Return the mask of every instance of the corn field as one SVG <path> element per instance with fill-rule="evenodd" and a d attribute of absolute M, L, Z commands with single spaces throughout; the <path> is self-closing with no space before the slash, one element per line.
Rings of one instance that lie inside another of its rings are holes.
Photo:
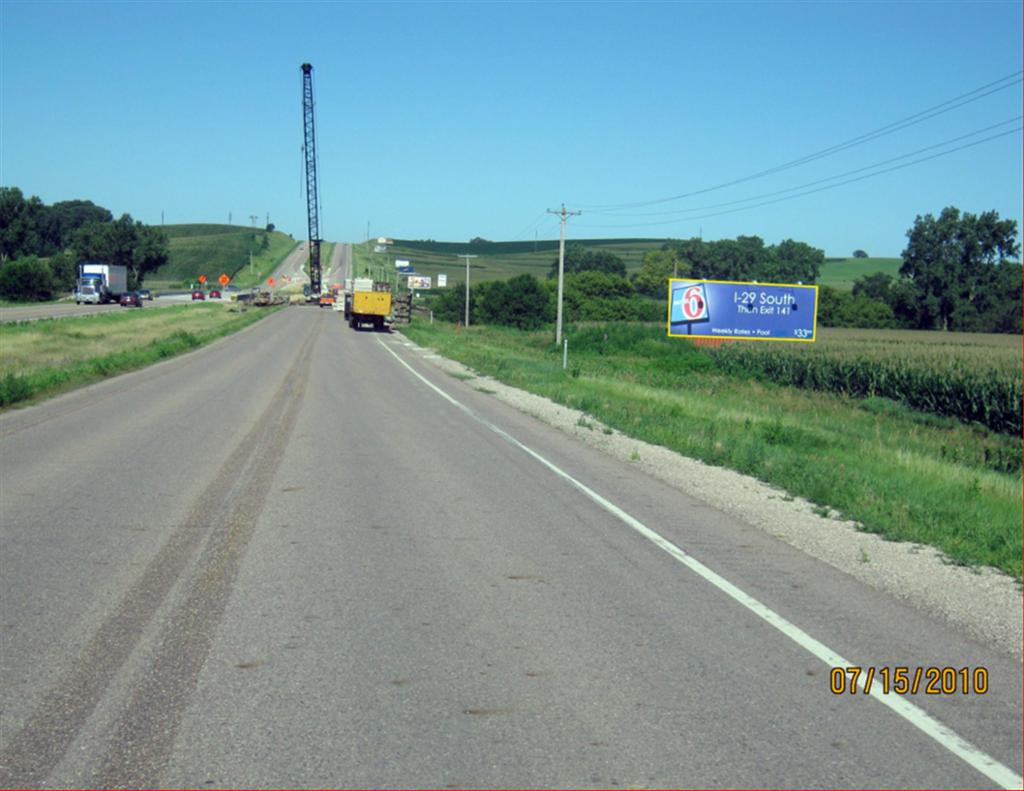
<path fill-rule="evenodd" d="M 878 396 L 900 402 L 912 409 L 978 423 L 1000 433 L 1021 434 L 1022 425 L 1021 337 L 902 331 L 831 331 L 823 333 L 815 345 L 791 345 L 730 343 L 708 350 L 720 370 L 732 374 L 753 376 L 796 387 L 833 392 L 856 397 Z"/>

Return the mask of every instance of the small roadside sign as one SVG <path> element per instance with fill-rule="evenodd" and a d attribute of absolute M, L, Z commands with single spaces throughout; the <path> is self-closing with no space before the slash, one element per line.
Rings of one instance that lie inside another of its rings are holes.
<path fill-rule="evenodd" d="M 204 284 L 205 284 L 207 280 L 206 276 L 201 274 L 198 278 L 199 283 Z"/>
<path fill-rule="evenodd" d="M 276 281 L 273 277 L 269 277 L 267 280 L 268 285 L 272 287 L 276 285 Z"/>
<path fill-rule="evenodd" d="M 222 273 L 218 279 L 221 286 L 226 286 L 230 282 L 230 278 L 225 274 Z"/>
<path fill-rule="evenodd" d="M 447 276 L 444 272 L 437 275 L 437 286 L 440 288 L 446 287 L 447 283 Z"/>

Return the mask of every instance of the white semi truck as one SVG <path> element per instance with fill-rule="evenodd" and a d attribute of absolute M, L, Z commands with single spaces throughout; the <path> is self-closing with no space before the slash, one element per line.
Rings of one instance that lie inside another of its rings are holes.
<path fill-rule="evenodd" d="M 75 300 L 78 305 L 84 302 L 100 304 L 118 301 L 123 293 L 127 292 L 127 268 L 122 265 L 115 265 L 93 262 L 88 262 L 79 265 L 79 276 L 75 293 Z"/>

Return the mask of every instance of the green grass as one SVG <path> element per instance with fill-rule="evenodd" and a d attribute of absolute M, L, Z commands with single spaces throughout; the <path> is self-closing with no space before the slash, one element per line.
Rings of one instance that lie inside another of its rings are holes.
<path fill-rule="evenodd" d="M 204 224 L 186 225 L 171 225 L 160 227 L 169 240 L 169 263 L 146 277 L 144 287 L 155 289 L 180 288 L 185 281 L 195 282 L 199 275 L 206 275 L 210 282 L 215 282 L 222 273 L 228 275 L 236 287 L 245 288 L 262 281 L 298 243 L 286 234 L 276 231 L 269 233 L 269 249 L 259 252 L 259 244 L 263 233 L 261 229 L 243 226 Z M 250 252 L 252 252 L 252 274 L 250 274 Z"/>
<path fill-rule="evenodd" d="M 419 322 L 402 329 L 411 338 L 488 375 L 578 409 L 621 432 L 698 459 L 756 477 L 861 524 L 864 530 L 892 539 L 936 546 L 957 563 L 992 566 L 1021 578 L 1021 513 L 1020 439 L 920 413 L 880 399 L 862 400 L 722 374 L 708 352 L 681 341 L 669 347 L 623 324 L 568 330 L 570 371 L 562 371 L 560 350 L 554 348 L 550 331 L 527 333 L 481 326 L 456 333 L 448 324 Z"/>
<path fill-rule="evenodd" d="M 523 274 L 531 274 L 539 278 L 547 278 L 552 262 L 558 258 L 558 240 L 540 240 L 534 253 L 534 242 L 496 242 L 477 245 L 445 242 L 418 242 L 407 240 L 395 240 L 395 245 L 389 247 L 386 254 L 373 252 L 374 243 L 354 245 L 355 270 L 361 274 L 368 265 L 377 271 L 386 270 L 393 277 L 395 259 L 408 259 L 418 274 L 432 276 L 434 284 L 438 273 L 447 273 L 449 286 L 465 283 L 466 260 L 458 258 L 457 254 L 477 255 L 470 262 L 470 281 L 505 280 Z M 665 239 L 605 239 L 601 240 L 567 240 L 567 244 L 580 243 L 592 249 L 608 250 L 624 260 L 628 272 L 639 269 L 646 251 L 661 249 Z"/>
<path fill-rule="evenodd" d="M 849 258 L 841 260 L 828 259 L 821 268 L 817 285 L 827 285 L 843 291 L 851 291 L 855 280 L 861 277 L 879 272 L 887 273 L 894 278 L 899 278 L 899 270 L 902 265 L 902 258 Z"/>
<path fill-rule="evenodd" d="M 274 309 L 246 309 L 225 305 L 185 305 L 157 310 L 97 314 L 93 316 L 7 323 L 0 324 L 0 407 L 39 400 L 104 378 L 140 368 L 198 347 L 220 337 L 237 331 L 270 314 Z"/>
<path fill-rule="evenodd" d="M 482 244 L 396 240 L 386 253 L 373 253 L 373 242 L 354 246 L 356 270 L 361 274 L 368 265 L 376 274 L 384 270 L 393 278 L 395 258 L 409 260 L 418 274 L 433 276 L 435 284 L 437 273 L 447 273 L 449 285 L 465 282 L 466 260 L 458 258 L 457 254 L 476 255 L 470 262 L 470 281 L 506 280 L 521 274 L 531 274 L 539 278 L 547 278 L 552 261 L 558 258 L 558 240 L 539 240 L 535 251 L 533 242 L 494 242 Z M 897 278 L 902 261 L 898 258 L 849 258 L 845 259 L 827 259 L 822 267 L 818 283 L 849 291 L 858 277 L 882 271 Z M 588 240 L 568 240 L 567 244 L 580 243 L 591 249 L 613 252 L 624 260 L 628 274 L 639 269 L 646 251 L 661 249 L 665 239 L 592 239 Z"/>

